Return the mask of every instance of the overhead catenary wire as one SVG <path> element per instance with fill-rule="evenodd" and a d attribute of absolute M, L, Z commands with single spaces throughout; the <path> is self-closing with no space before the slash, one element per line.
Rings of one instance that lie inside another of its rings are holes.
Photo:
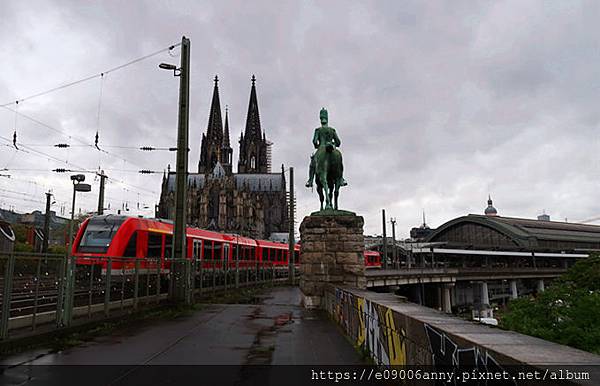
<path fill-rule="evenodd" d="M 119 70 L 157 55 L 164 52 L 168 52 L 181 45 L 181 43 L 177 43 L 138 58 L 137 58 L 125 63 L 98 73 L 78 79 L 78 80 L 62 84 L 43 91 L 38 92 L 16 100 L 0 105 L 0 107 L 5 107 L 32 99 L 38 97 L 73 86 L 83 83 Z"/>
<path fill-rule="evenodd" d="M 68 155 L 66 160 L 43 151 L 45 147 L 54 147 L 58 149 L 67 149 L 71 147 L 92 147 L 101 152 L 130 164 L 137 166 L 141 169 L 105 169 L 109 172 L 116 172 L 146 174 L 156 174 L 160 172 L 144 168 L 115 153 L 109 151 L 103 148 L 126 149 L 133 149 L 141 151 L 176 151 L 176 147 L 140 146 L 112 146 L 108 144 L 99 145 L 99 137 L 101 133 L 101 120 L 103 84 L 107 74 L 121 69 L 159 54 L 166 51 L 170 53 L 173 49 L 182 43 L 176 44 L 162 49 L 93 75 L 89 76 L 23 97 L 0 106 L 8 111 L 12 111 L 15 115 L 15 126 L 12 140 L 4 137 L 0 138 L 8 143 L 0 145 L 14 148 L 12 156 L 5 165 L 4 170 L 44 172 L 52 169 L 27 169 L 7 168 L 20 151 L 40 158 L 59 163 L 66 166 L 60 169 L 84 173 L 96 173 L 91 168 L 87 168 L 70 161 Z M 45 122 L 28 114 L 24 114 L 20 108 L 23 102 L 100 77 L 100 89 L 96 121 L 96 136 L 92 142 L 79 136 L 72 134 Z M 19 142 L 18 123 L 21 118 L 57 133 L 69 139 L 69 143 L 51 144 L 36 143 L 24 144 Z M 131 184 L 113 177 L 110 181 L 123 186 L 123 191 L 134 192 L 150 197 L 146 192 L 151 193 L 154 199 L 157 192 L 148 188 Z M 13 175 L 2 173 L 2 177 L 14 177 L 10 180 L 40 185 L 36 182 L 17 178 Z M 73 145 L 72 141 L 78 142 Z"/>

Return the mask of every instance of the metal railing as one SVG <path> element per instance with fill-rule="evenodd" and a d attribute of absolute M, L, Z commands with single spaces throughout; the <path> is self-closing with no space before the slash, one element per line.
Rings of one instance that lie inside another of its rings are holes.
<path fill-rule="evenodd" d="M 137 310 L 140 306 L 155 305 L 168 297 L 173 275 L 172 266 L 179 263 L 183 270 L 177 271 L 185 276 L 186 298 L 193 303 L 196 297 L 224 290 L 288 280 L 288 266 L 281 263 L 251 260 L 228 261 L 214 260 L 106 257 L 100 258 L 68 258 L 63 255 L 10 253 L 0 255 L 0 301 L 2 313 L 0 317 L 0 340 L 5 340 L 14 332 L 29 334 L 43 324 L 45 330 L 69 326 L 76 321 L 107 318 L 115 312 Z"/>

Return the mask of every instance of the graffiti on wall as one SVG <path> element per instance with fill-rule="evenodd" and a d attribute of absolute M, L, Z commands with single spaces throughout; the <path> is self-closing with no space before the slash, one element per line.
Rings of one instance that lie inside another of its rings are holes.
<path fill-rule="evenodd" d="M 448 367 L 475 368 L 481 372 L 486 372 L 501 373 L 503 369 L 488 351 L 477 346 L 465 347 L 461 347 L 446 334 L 437 330 L 428 324 L 424 324 L 425 329 L 428 340 L 431 353 L 432 364 L 434 367 L 447 369 Z M 508 383 L 514 384 L 513 380 Z"/>
<path fill-rule="evenodd" d="M 406 365 L 406 333 L 400 326 L 397 314 L 387 307 L 374 303 L 367 299 L 353 295 L 337 288 L 334 315 L 336 320 L 359 347 L 369 352 L 370 356 L 380 365 Z"/>

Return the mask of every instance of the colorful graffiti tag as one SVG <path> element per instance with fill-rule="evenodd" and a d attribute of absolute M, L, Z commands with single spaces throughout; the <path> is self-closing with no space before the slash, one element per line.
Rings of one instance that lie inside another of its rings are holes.
<path fill-rule="evenodd" d="M 357 346 L 367 351 L 378 365 L 406 365 L 406 335 L 399 322 L 396 315 L 391 309 L 364 298 L 352 295 L 344 291 L 337 289 L 335 294 L 336 298 L 334 314 L 335 319 L 344 329 L 347 335 L 351 337 Z"/>

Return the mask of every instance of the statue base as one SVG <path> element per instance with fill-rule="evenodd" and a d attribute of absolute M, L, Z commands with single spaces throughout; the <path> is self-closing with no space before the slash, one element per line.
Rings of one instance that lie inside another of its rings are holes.
<path fill-rule="evenodd" d="M 356 213 L 350 211 L 342 210 L 328 209 L 324 209 L 319 211 L 313 212 L 312 211 L 311 216 L 356 216 Z"/>
<path fill-rule="evenodd" d="M 300 281 L 300 288 L 303 293 L 303 303 L 306 308 L 318 308 L 324 295 L 325 287 L 330 284 L 345 286 L 351 286 L 363 289 L 366 288 L 364 253 L 363 218 L 351 212 L 327 210 L 316 212 L 304 218 L 300 228 L 301 238 L 300 267 L 302 274 Z"/>

